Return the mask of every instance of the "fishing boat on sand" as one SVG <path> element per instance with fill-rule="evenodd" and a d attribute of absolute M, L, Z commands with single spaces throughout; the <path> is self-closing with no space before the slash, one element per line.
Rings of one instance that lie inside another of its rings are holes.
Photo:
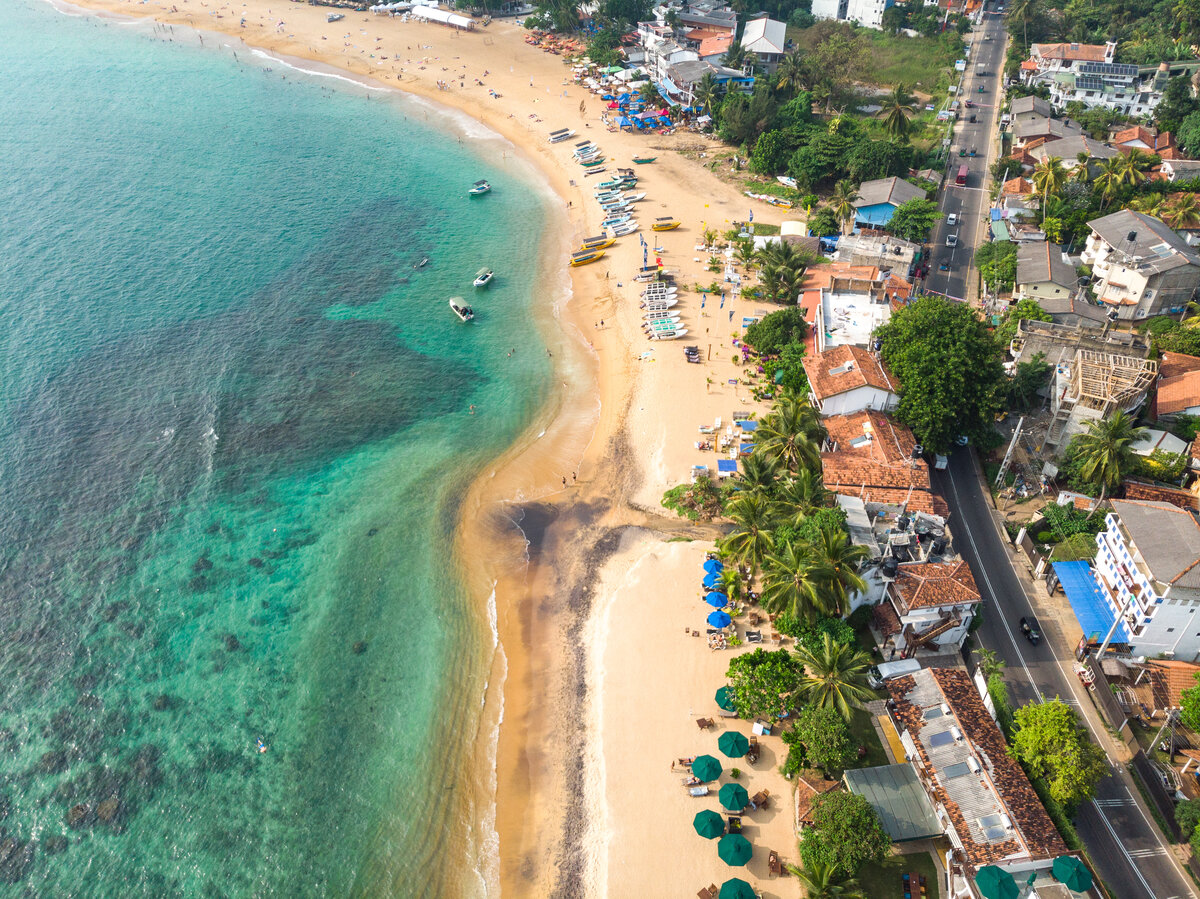
<path fill-rule="evenodd" d="M 668 231 L 679 227 L 680 221 L 672 217 L 659 217 L 651 225 L 653 231 Z"/>
<path fill-rule="evenodd" d="M 649 164 L 655 162 L 657 157 L 638 157 L 634 156 L 632 161 L 636 164 Z"/>
<path fill-rule="evenodd" d="M 605 161 L 605 157 L 598 157 L 587 161 L 581 161 L 581 165 L 586 168 L 602 165 Z"/>
<path fill-rule="evenodd" d="M 606 255 L 605 251 L 601 250 L 589 249 L 572 254 L 569 264 L 574 267 L 584 265 L 596 261 Z"/>
<path fill-rule="evenodd" d="M 613 234 L 618 237 L 627 235 L 636 232 L 639 226 L 637 220 L 629 220 L 616 225 L 611 228 Z"/>
<path fill-rule="evenodd" d="M 449 299 L 449 306 L 457 317 L 464 323 L 472 320 L 474 316 L 473 310 L 463 302 L 462 297 L 453 297 Z"/>
<path fill-rule="evenodd" d="M 608 236 L 600 236 L 598 237 L 588 238 L 583 241 L 579 252 L 591 250 L 598 250 L 607 248 L 615 243 L 615 238 Z"/>
<path fill-rule="evenodd" d="M 548 138 L 549 142 L 553 144 L 565 141 L 576 135 L 575 131 L 570 129 L 560 129 L 550 133 Z"/>
<path fill-rule="evenodd" d="M 679 302 L 677 298 L 671 297 L 669 298 L 655 299 L 646 301 L 641 304 L 642 308 L 648 311 L 658 311 L 668 309 L 673 307 Z"/>
<path fill-rule="evenodd" d="M 344 14 L 336 13 L 328 13 L 327 16 L 327 22 L 332 23 L 343 20 L 345 18 Z"/>
<path fill-rule="evenodd" d="M 477 288 L 488 286 L 494 277 L 494 273 L 492 269 L 485 267 L 479 270 L 473 282 L 473 286 Z"/>
<path fill-rule="evenodd" d="M 482 179 L 475 182 L 468 192 L 472 196 L 479 196 L 485 194 L 491 190 L 491 186 L 487 180 Z"/>

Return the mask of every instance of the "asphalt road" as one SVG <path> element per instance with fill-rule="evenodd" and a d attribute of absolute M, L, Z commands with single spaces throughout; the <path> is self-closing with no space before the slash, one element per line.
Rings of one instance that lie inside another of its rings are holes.
<path fill-rule="evenodd" d="M 997 133 L 1006 34 L 1003 16 L 990 10 L 984 14 L 982 24 L 972 32 L 970 54 L 960 96 L 960 118 L 954 127 L 953 142 L 949 150 L 947 186 L 943 189 L 940 204 L 944 216 L 931 235 L 931 266 L 924 285 L 927 290 L 962 300 L 968 299 L 968 286 L 975 250 L 986 241 L 992 138 Z M 956 186 L 955 178 L 959 165 L 968 166 L 967 186 Z M 959 157 L 959 148 L 978 150 L 976 157 Z M 957 234 L 957 247 L 946 247 L 946 237 Z M 949 214 L 955 214 L 958 220 L 954 226 L 947 224 Z M 968 100 L 977 105 L 970 109 L 961 107 Z M 948 272 L 938 268 L 943 262 L 949 266 Z M 973 113 L 977 117 L 975 124 L 968 121 Z M 987 8 L 994 11 L 996 4 L 990 3 Z"/>
<path fill-rule="evenodd" d="M 1032 606 L 1014 569 L 1009 545 L 999 536 L 968 451 L 960 449 L 951 456 L 948 470 L 932 472 L 934 487 L 948 502 L 951 512 L 950 524 L 956 549 L 970 564 L 985 602 L 983 622 L 975 635 L 984 646 L 995 651 L 1006 661 L 1005 679 L 1013 706 L 1059 697 L 1076 708 L 1091 701 L 1071 668 L 1073 647 L 1054 646 L 1049 638 L 1034 646 L 1021 635 L 1017 624 L 1022 616 L 1033 614 Z M 1095 801 L 1088 802 L 1077 815 L 1076 827 L 1101 877 L 1120 899 L 1174 899 L 1197 896 L 1189 883 L 1167 856 L 1169 851 L 1158 829 L 1134 800 L 1132 776 L 1110 758 L 1110 774 L 1099 784 Z"/>

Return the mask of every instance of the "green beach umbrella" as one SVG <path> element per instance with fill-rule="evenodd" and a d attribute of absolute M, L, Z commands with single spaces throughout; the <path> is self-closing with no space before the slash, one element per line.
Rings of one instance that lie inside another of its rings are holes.
<path fill-rule="evenodd" d="M 720 814 L 712 810 L 705 810 L 696 814 L 693 821 L 694 828 L 699 835 L 707 839 L 714 839 L 723 835 L 725 831 L 725 822 Z"/>
<path fill-rule="evenodd" d="M 721 838 L 718 844 L 718 856 L 729 866 L 741 866 L 746 864 L 752 856 L 752 847 L 749 841 L 740 834 L 727 834 Z"/>
<path fill-rule="evenodd" d="M 1072 856 L 1061 856 L 1054 859 L 1052 870 L 1054 878 L 1071 890 L 1077 892 L 1087 892 L 1093 888 L 1093 876 L 1086 866 L 1079 858 Z"/>
<path fill-rule="evenodd" d="M 742 733 L 735 731 L 727 731 L 718 738 L 718 748 L 726 756 L 732 758 L 739 758 L 745 755 L 749 748 L 749 741 Z"/>
<path fill-rule="evenodd" d="M 723 686 L 716 691 L 715 700 L 719 708 L 726 711 L 736 711 L 733 695 L 729 686 Z"/>
<path fill-rule="evenodd" d="M 739 784 L 733 783 L 727 783 L 719 789 L 718 797 L 721 805 L 725 808 L 732 811 L 739 811 L 745 808 L 749 803 L 749 796 L 747 790 Z"/>
<path fill-rule="evenodd" d="M 756 895 L 752 887 L 746 882 L 737 878 L 733 878 L 723 883 L 718 894 L 718 899 L 757 899 Z"/>
<path fill-rule="evenodd" d="M 703 755 L 696 758 L 692 764 L 692 774 L 702 782 L 709 782 L 717 779 L 721 774 L 723 769 L 720 762 L 715 757 L 708 755 Z"/>
<path fill-rule="evenodd" d="M 1015 881 L 1010 873 L 994 865 L 989 865 L 979 869 L 976 875 L 975 881 L 984 899 L 1017 899 L 1020 893 Z"/>

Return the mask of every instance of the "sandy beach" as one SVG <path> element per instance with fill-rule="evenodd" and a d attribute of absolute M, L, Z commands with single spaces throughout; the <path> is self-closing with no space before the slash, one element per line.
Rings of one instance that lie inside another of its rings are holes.
<path fill-rule="evenodd" d="M 461 557 L 484 624 L 493 613 L 500 640 L 478 735 L 476 791 L 465 799 L 478 822 L 473 850 L 489 885 L 464 872 L 461 892 L 514 895 L 620 895 L 693 896 L 701 886 L 743 875 L 770 897 L 766 848 L 795 860 L 787 804 L 749 815 L 756 855 L 745 870 L 728 868 L 691 828 L 691 816 L 703 807 L 684 793 L 670 760 L 712 750 L 725 722 L 702 734 L 694 718 L 715 712 L 711 694 L 721 685 L 730 653 L 712 653 L 683 628 L 704 626 L 694 594 L 705 542 L 666 542 L 672 537 L 705 540 L 717 535 L 662 511 L 658 499 L 700 462 L 715 468 L 715 454 L 696 451 L 697 426 L 755 407 L 736 379 L 732 337 L 762 305 L 712 296 L 701 311 L 699 295 L 681 287 L 718 280 L 697 248 L 704 225 L 723 231 L 732 219 L 779 223 L 780 211 L 743 195 L 676 150 L 718 147 L 702 136 L 609 133 L 599 120 L 604 103 L 572 81 L 563 59 L 525 44 L 523 28 L 507 19 L 469 33 L 359 12 L 328 24 L 328 8 L 265 0 L 241 3 L 86 0 L 76 5 L 165 22 L 164 39 L 183 27 L 222 32 L 273 53 L 329 66 L 460 111 L 499 134 L 541 171 L 563 205 L 546 238 L 546 284 L 560 284 L 568 250 L 599 230 L 602 217 L 583 170 L 570 159 L 573 141 L 551 146 L 548 132 L 567 126 L 598 142 L 614 165 L 629 166 L 634 155 L 657 155 L 654 165 L 636 166 L 646 198 L 636 210 L 649 251 L 678 276 L 685 340 L 646 341 L 632 276 L 643 260 L 637 235 L 621 238 L 600 262 L 570 271 L 570 296 L 560 301 L 549 288 L 540 328 L 555 360 L 559 390 L 537 425 L 474 484 L 464 504 L 460 544 L 474 549 Z M 788 785 L 776 771 L 780 742 L 775 736 L 743 783 L 785 798 Z M 654 216 L 679 217 L 683 227 L 659 234 L 648 230 Z M 692 366 L 683 358 L 682 345 L 699 344 L 705 364 Z"/>

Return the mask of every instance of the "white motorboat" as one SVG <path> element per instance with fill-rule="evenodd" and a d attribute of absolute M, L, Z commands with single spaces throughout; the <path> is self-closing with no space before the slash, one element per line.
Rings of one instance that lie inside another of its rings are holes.
<path fill-rule="evenodd" d="M 643 319 L 647 322 L 676 321 L 680 321 L 680 313 L 669 310 L 655 310 L 643 314 Z"/>
<path fill-rule="evenodd" d="M 601 223 L 601 227 L 613 227 L 630 221 L 632 215 L 625 213 L 610 217 Z"/>
<path fill-rule="evenodd" d="M 464 323 L 472 320 L 474 316 L 473 310 L 467 306 L 461 297 L 452 297 L 449 301 L 449 305 L 453 312 Z"/>
<path fill-rule="evenodd" d="M 477 288 L 485 287 L 492 281 L 494 274 L 492 269 L 485 267 L 479 270 L 473 282 L 473 286 Z"/>
<path fill-rule="evenodd" d="M 647 300 L 641 304 L 641 308 L 648 310 L 646 311 L 667 309 L 675 306 L 678 302 L 677 298 L 671 297 L 672 298 Z"/>
<path fill-rule="evenodd" d="M 336 13 L 328 13 L 327 16 L 327 22 L 332 23 L 343 20 L 345 18 L 344 14 Z"/>
<path fill-rule="evenodd" d="M 652 340 L 663 340 L 676 339 L 685 336 L 688 332 L 686 328 L 679 327 L 671 330 L 656 331 L 648 335 Z"/>
<path fill-rule="evenodd" d="M 491 186 L 487 180 L 482 179 L 475 182 L 469 190 L 468 193 L 472 196 L 479 196 L 485 194 L 491 190 Z"/>
<path fill-rule="evenodd" d="M 611 229 L 614 236 L 626 236 L 637 231 L 639 226 L 636 220 L 629 220 L 616 225 Z"/>
<path fill-rule="evenodd" d="M 559 129 L 549 135 L 548 141 L 553 144 L 565 141 L 576 135 L 575 131 L 570 129 Z"/>

